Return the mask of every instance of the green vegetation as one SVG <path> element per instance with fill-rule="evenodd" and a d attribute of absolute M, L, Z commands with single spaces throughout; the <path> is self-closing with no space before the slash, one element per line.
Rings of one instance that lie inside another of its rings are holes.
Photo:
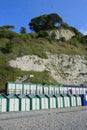
<path fill-rule="evenodd" d="M 5 85 L 8 81 L 12 81 L 16 82 L 14 81 L 18 78 L 16 77 L 21 77 L 25 75 L 28 75 L 28 78 L 25 82 L 35 83 L 40 84 L 55 84 L 55 85 L 59 83 L 55 82 L 57 81 L 53 79 L 50 75 L 48 71 L 39 72 L 31 71 L 21 71 L 20 69 L 16 69 L 9 66 L 3 67 L 4 66 L 0 66 L 0 91 L 5 89 Z M 33 79 L 32 77 L 31 79 L 30 75 L 34 75 Z"/>
<path fill-rule="evenodd" d="M 22 34 L 26 34 L 27 32 L 26 33 L 26 28 L 25 27 L 21 27 L 20 30 L 21 35 Z"/>
<path fill-rule="evenodd" d="M 44 31 L 45 30 L 49 30 L 50 29 L 51 30 L 57 27 L 58 27 L 63 24 L 63 20 L 62 19 L 58 14 L 54 13 L 50 14 L 47 14 L 49 15 L 45 14 L 35 18 L 31 19 L 31 22 L 29 24 L 31 30 L 37 32 Z"/>
<path fill-rule="evenodd" d="M 57 82 L 51 77 L 49 72 L 45 71 L 41 72 L 22 71 L 19 69 L 17 69 L 10 67 L 8 61 L 12 59 L 15 59 L 24 55 L 36 55 L 42 58 L 48 58 L 46 52 L 61 54 L 61 53 L 69 55 L 71 54 L 86 55 L 87 55 L 87 36 L 83 36 L 82 34 L 78 32 L 78 30 L 72 27 L 69 27 L 68 24 L 65 23 L 59 15 L 55 14 L 52 14 L 48 15 L 43 15 L 39 17 L 32 19 L 30 23 L 29 24 L 31 29 L 36 32 L 28 34 L 25 27 L 21 27 L 20 30 L 20 34 L 13 31 L 11 30 L 15 27 L 11 25 L 8 25 L 0 27 L 0 90 L 3 90 L 7 81 L 15 81 L 18 76 L 34 74 L 34 78 L 30 78 L 29 76 L 26 82 L 38 83 L 47 84 L 57 84 Z M 68 41 L 67 42 L 65 37 L 61 37 L 59 40 L 55 39 L 55 33 L 53 33 L 50 37 L 46 31 L 50 29 L 58 29 L 65 28 L 69 29 L 75 33 L 75 36 L 74 36 Z M 39 26 L 38 24 L 39 21 Z"/>

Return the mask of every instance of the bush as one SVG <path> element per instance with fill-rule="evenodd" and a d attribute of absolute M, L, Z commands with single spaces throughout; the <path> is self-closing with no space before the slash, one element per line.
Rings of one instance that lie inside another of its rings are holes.
<path fill-rule="evenodd" d="M 48 33 L 45 31 L 41 31 L 38 33 L 38 37 L 44 37 L 44 38 L 48 37 Z"/>
<path fill-rule="evenodd" d="M 11 42 L 7 42 L 5 47 L 0 49 L 2 50 L 1 51 L 4 53 L 11 53 L 12 51 L 12 43 Z"/>
<path fill-rule="evenodd" d="M 61 37 L 59 40 L 62 42 L 66 42 L 66 38 L 65 37 Z"/>
<path fill-rule="evenodd" d="M 22 40 L 26 42 L 26 41 L 30 39 L 30 35 L 28 34 L 22 34 L 21 33 L 20 38 L 22 38 Z"/>
<path fill-rule="evenodd" d="M 36 33 L 32 33 L 28 35 L 32 38 L 37 38 L 38 34 Z"/>

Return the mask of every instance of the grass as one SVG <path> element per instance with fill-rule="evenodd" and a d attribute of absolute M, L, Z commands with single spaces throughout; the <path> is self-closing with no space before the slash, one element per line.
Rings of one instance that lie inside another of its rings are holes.
<path fill-rule="evenodd" d="M 28 75 L 28 79 L 24 82 L 27 82 L 39 84 L 56 84 L 54 85 L 58 84 L 55 79 L 54 79 L 51 77 L 49 72 L 47 71 L 40 72 L 30 71 L 22 71 L 19 69 L 15 69 L 11 67 L 5 67 L 7 68 L 2 67 L 2 69 L 0 66 L 0 90 L 5 90 L 5 85 L 8 81 L 10 82 L 13 81 L 14 83 L 18 76 L 19 77 L 24 75 Z M 34 75 L 33 79 L 32 77 L 31 79 L 30 75 Z"/>

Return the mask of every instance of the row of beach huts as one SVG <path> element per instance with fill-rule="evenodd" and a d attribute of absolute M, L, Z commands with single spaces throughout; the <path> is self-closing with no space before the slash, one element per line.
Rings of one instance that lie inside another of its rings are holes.
<path fill-rule="evenodd" d="M 23 83 L 17 82 L 7 82 L 6 87 L 6 94 L 17 94 L 15 95 L 22 94 L 26 94 L 24 95 L 29 94 L 57 94 L 55 93 L 60 94 L 70 94 L 68 93 L 73 94 L 86 94 L 87 92 L 87 86 L 70 86 L 56 85 L 47 85 L 37 84 L 27 83 L 21 82 Z"/>
<path fill-rule="evenodd" d="M 86 87 L 82 88 L 76 87 L 78 88 L 72 87 L 73 88 L 69 87 L 57 86 L 50 85 L 48 86 L 44 85 L 39 85 L 27 83 L 22 83 L 8 82 L 6 86 L 6 93 L 4 94 L 0 94 L 0 112 L 4 112 L 21 111 L 39 110 L 45 109 L 58 108 L 70 107 L 81 106 L 83 106 L 81 105 L 87 106 L 87 100 Z"/>
<path fill-rule="evenodd" d="M 69 107 L 78 106 L 82 106 L 83 104 L 82 100 L 83 96 L 81 95 L 68 95 L 64 94 L 60 95 L 61 94 L 50 95 L 52 94 L 46 95 L 42 94 L 40 95 L 36 95 L 32 94 L 26 95 L 22 94 L 20 95 L 16 95 L 12 94 L 7 96 L 3 94 L 0 94 L 0 112 L 4 112 L 19 111 L 23 111 L 38 110 L 43 109 L 58 108 Z M 87 95 L 83 95 L 86 96 L 87 96 Z"/>

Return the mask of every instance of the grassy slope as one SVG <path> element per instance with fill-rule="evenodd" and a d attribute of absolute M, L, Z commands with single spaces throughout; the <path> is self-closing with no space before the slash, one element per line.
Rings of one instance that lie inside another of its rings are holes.
<path fill-rule="evenodd" d="M 6 38 L 0 38 L 0 90 L 3 90 L 7 81 L 15 81 L 16 79 L 16 77 L 21 76 L 26 74 L 30 75 L 31 74 L 35 75 L 33 79 L 29 78 L 28 79 L 26 82 L 40 83 L 47 84 L 57 84 L 57 82 L 50 76 L 49 72 L 46 71 L 42 72 L 36 72 L 26 71 L 22 71 L 19 69 L 15 69 L 9 66 L 8 61 L 8 60 L 15 59 L 17 57 L 30 54 L 30 55 L 34 54 L 40 56 L 38 57 L 47 58 L 46 52 L 56 53 L 61 54 L 61 53 L 66 54 L 72 54 L 87 55 L 87 49 L 86 45 L 76 43 L 72 44 L 66 43 L 60 43 L 53 41 L 49 42 L 49 41 L 43 38 L 34 38 L 30 37 L 27 33 L 26 35 L 16 34 L 12 39 Z M 4 53 L 3 50 L 8 42 L 12 45 L 12 52 L 8 53 Z"/>

